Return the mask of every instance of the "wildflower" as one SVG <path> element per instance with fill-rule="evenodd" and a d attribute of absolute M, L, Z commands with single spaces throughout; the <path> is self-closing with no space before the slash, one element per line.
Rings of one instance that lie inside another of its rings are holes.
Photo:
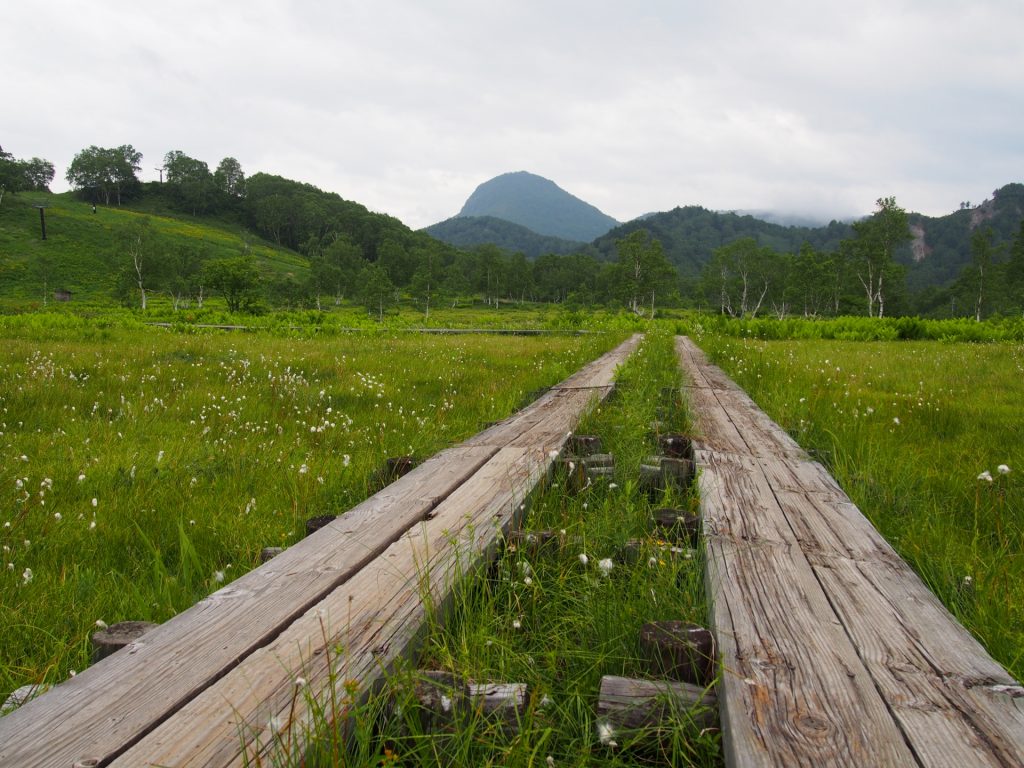
<path fill-rule="evenodd" d="M 608 485 L 609 490 L 618 488 L 618 484 L 613 482 Z"/>
<path fill-rule="evenodd" d="M 18 478 L 17 480 L 16 478 L 16 489 L 19 490 L 23 489 L 24 485 L 24 483 L 22 479 Z"/>
<path fill-rule="evenodd" d="M 531 586 L 533 582 L 532 583 L 532 578 L 528 576 L 524 577 L 523 582 L 525 586 Z"/>
<path fill-rule="evenodd" d="M 1000 464 L 997 468 L 998 473 L 1002 475 L 1008 475 L 1011 471 L 1008 465 L 1004 464 Z"/>
<path fill-rule="evenodd" d="M 62 518 L 62 517 L 61 513 L 57 512 L 55 512 L 53 516 L 55 520 L 59 522 Z"/>
<path fill-rule="evenodd" d="M 96 521 L 94 520 L 93 519 L 90 523 L 89 528 L 90 530 L 95 529 L 96 525 Z"/>
<path fill-rule="evenodd" d="M 31 568 L 25 568 L 25 569 L 22 575 L 23 584 L 27 584 L 26 585 L 32 581 L 34 576 Z"/>
<path fill-rule="evenodd" d="M 585 566 L 588 564 L 589 560 L 586 554 L 582 552 L 579 556 L 579 560 L 582 565 Z"/>
<path fill-rule="evenodd" d="M 550 768 L 554 768 L 555 764 L 555 762 L 553 756 L 549 755 L 546 758 L 546 765 Z"/>
<path fill-rule="evenodd" d="M 305 687 L 307 683 L 306 679 L 300 676 L 295 679 L 295 687 L 300 688 Z"/>
<path fill-rule="evenodd" d="M 106 622 L 101 619 L 97 619 L 95 623 L 96 627 L 97 627 L 102 630 L 108 628 L 108 626 Z"/>
<path fill-rule="evenodd" d="M 164 450 L 160 450 L 157 455 L 156 462 L 161 462 L 165 454 Z"/>
<path fill-rule="evenodd" d="M 648 565 L 649 567 L 653 567 L 657 565 L 658 564 L 658 560 L 656 557 L 652 556 L 648 558 Z"/>
<path fill-rule="evenodd" d="M 900 421 L 899 417 L 894 417 L 893 419 L 893 423 L 896 425 L 900 425 Z"/>
<path fill-rule="evenodd" d="M 304 463 L 300 466 L 299 470 L 299 474 L 304 474 L 308 473 L 309 469 L 308 465 Z"/>
<path fill-rule="evenodd" d="M 604 576 L 608 576 L 613 568 L 614 564 L 610 558 L 606 558 L 599 561 L 598 566 Z"/>
<path fill-rule="evenodd" d="M 521 628 L 521 622 L 519 619 L 515 619 L 512 623 L 512 627 L 517 630 Z"/>
<path fill-rule="evenodd" d="M 78 477 L 78 482 L 82 482 L 86 479 L 86 475 L 84 473 L 80 473 Z"/>
<path fill-rule="evenodd" d="M 92 508 L 96 508 L 98 505 L 98 499 L 94 496 L 91 501 Z"/>
<path fill-rule="evenodd" d="M 606 721 L 602 721 L 598 723 L 597 731 L 600 743 L 605 746 L 613 747 L 618 746 L 614 740 L 614 730 L 610 724 Z"/>
<path fill-rule="evenodd" d="M 985 481 L 991 483 L 993 482 L 993 478 L 989 471 L 985 470 L 977 476 L 977 480 L 981 481 Z"/>
<path fill-rule="evenodd" d="M 351 456 L 347 454 L 344 454 L 343 457 L 342 462 L 344 467 L 348 467 L 350 464 L 351 460 Z"/>

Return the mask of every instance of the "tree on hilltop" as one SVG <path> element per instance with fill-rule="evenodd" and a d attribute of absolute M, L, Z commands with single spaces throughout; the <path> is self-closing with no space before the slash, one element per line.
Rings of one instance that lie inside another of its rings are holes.
<path fill-rule="evenodd" d="M 67 181 L 78 191 L 94 202 L 103 201 L 106 205 L 110 204 L 112 194 L 116 198 L 117 206 L 121 204 L 122 194 L 133 192 L 139 185 L 137 174 L 141 167 L 142 154 L 129 144 L 114 148 L 103 148 L 93 145 L 77 153 L 69 166 L 66 176 Z"/>
<path fill-rule="evenodd" d="M 865 292 L 868 317 L 884 317 L 887 285 L 899 279 L 902 271 L 893 260 L 893 254 L 896 248 L 912 239 L 906 210 L 898 206 L 894 197 L 887 197 L 876 200 L 878 209 L 870 218 L 853 224 L 855 239 L 843 241 L 857 277 Z"/>

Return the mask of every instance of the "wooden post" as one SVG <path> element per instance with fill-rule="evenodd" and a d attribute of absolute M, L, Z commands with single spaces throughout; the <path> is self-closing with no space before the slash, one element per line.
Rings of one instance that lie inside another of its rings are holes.
<path fill-rule="evenodd" d="M 94 632 L 92 636 L 93 653 L 92 654 L 93 662 L 97 662 L 139 639 L 147 632 L 159 626 L 155 623 L 143 621 L 123 621 Z"/>
<path fill-rule="evenodd" d="M 671 458 L 684 458 L 693 461 L 693 447 L 691 439 L 687 436 L 680 433 L 670 433 L 659 436 L 659 448 L 662 454 Z"/>
<path fill-rule="evenodd" d="M 717 726 L 717 699 L 714 693 L 702 687 L 682 682 L 631 679 L 613 676 L 603 676 L 601 682 L 600 693 L 597 708 L 597 724 L 599 740 L 607 747 L 623 746 L 628 743 L 650 744 L 665 740 L 672 732 L 689 723 L 693 728 L 704 729 Z"/>
<path fill-rule="evenodd" d="M 602 440 L 600 436 L 594 435 L 572 435 L 569 439 L 567 447 L 569 454 L 581 457 L 600 453 L 602 449 Z"/>
<path fill-rule="evenodd" d="M 647 623 L 641 628 L 639 640 L 642 652 L 650 664 L 650 673 L 702 686 L 708 685 L 714 679 L 715 661 L 715 649 L 713 637 L 709 630 L 694 624 L 680 621 L 657 621 Z"/>

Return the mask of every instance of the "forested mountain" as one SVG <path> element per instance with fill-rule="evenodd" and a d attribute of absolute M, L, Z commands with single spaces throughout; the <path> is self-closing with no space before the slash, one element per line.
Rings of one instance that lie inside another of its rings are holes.
<path fill-rule="evenodd" d="M 425 228 L 424 232 L 441 241 L 463 248 L 486 244 L 492 244 L 510 252 L 521 252 L 531 259 L 546 254 L 566 254 L 580 251 L 587 244 L 539 234 L 527 228 L 509 221 L 491 216 L 458 216 Z"/>
<path fill-rule="evenodd" d="M 599 259 L 608 260 L 615 258 L 615 242 L 639 229 L 645 229 L 660 241 L 669 260 L 684 278 L 696 278 L 710 258 L 715 249 L 740 238 L 753 237 L 759 244 L 777 251 L 796 253 L 804 242 L 808 242 L 818 250 L 834 250 L 842 239 L 850 236 L 852 231 L 849 225 L 833 221 L 826 228 L 786 227 L 766 222 L 751 216 L 741 216 L 734 213 L 718 213 L 699 206 L 688 206 L 652 215 L 620 225 L 592 243 L 588 250 Z"/>
<path fill-rule="evenodd" d="M 975 206 L 965 201 L 960 210 L 941 217 L 930 217 L 914 213 L 909 214 L 909 222 L 914 238 L 910 245 L 897 254 L 897 259 L 908 266 L 907 275 L 908 288 L 914 292 L 928 287 L 945 285 L 955 280 L 971 260 L 971 234 L 978 230 L 992 229 L 994 248 L 1005 251 L 1018 231 L 1024 212 L 1024 184 L 1010 183 L 993 192 L 993 197 Z"/>
<path fill-rule="evenodd" d="M 539 234 L 575 241 L 588 242 L 604 234 L 617 224 L 616 220 L 562 189 L 550 180 L 524 171 L 500 175 L 480 185 L 467 200 L 458 216 L 463 217 L 489 216 L 506 220 L 525 227 Z"/>

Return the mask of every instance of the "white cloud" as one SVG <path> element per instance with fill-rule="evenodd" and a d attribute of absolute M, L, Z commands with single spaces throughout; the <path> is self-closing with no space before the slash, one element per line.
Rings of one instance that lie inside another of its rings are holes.
<path fill-rule="evenodd" d="M 1001 184 L 1022 179 L 1024 107 L 1018 82 L 1024 59 L 1017 37 L 1024 26 L 1024 6 L 1015 0 L 866 2 L 647 2 L 635 10 L 613 2 L 379 2 L 166 2 L 157 6 L 117 0 L 95 5 L 54 0 L 42 6 L 15 5 L 6 10 L 0 45 L 5 52 L 5 117 L 0 143 L 15 155 L 48 157 L 62 170 L 82 146 L 131 143 L 144 153 L 144 176 L 155 178 L 164 153 L 177 148 L 215 165 L 227 154 L 238 158 L 247 172 L 267 171 L 315 184 L 420 227 L 454 214 L 478 183 L 504 171 L 527 170 L 544 175 L 619 219 L 691 203 L 717 208 L 772 208 L 839 216 L 869 211 L 878 196 L 894 194 L 908 208 L 935 214 L 953 210 L 961 199 L 980 200 Z"/>

